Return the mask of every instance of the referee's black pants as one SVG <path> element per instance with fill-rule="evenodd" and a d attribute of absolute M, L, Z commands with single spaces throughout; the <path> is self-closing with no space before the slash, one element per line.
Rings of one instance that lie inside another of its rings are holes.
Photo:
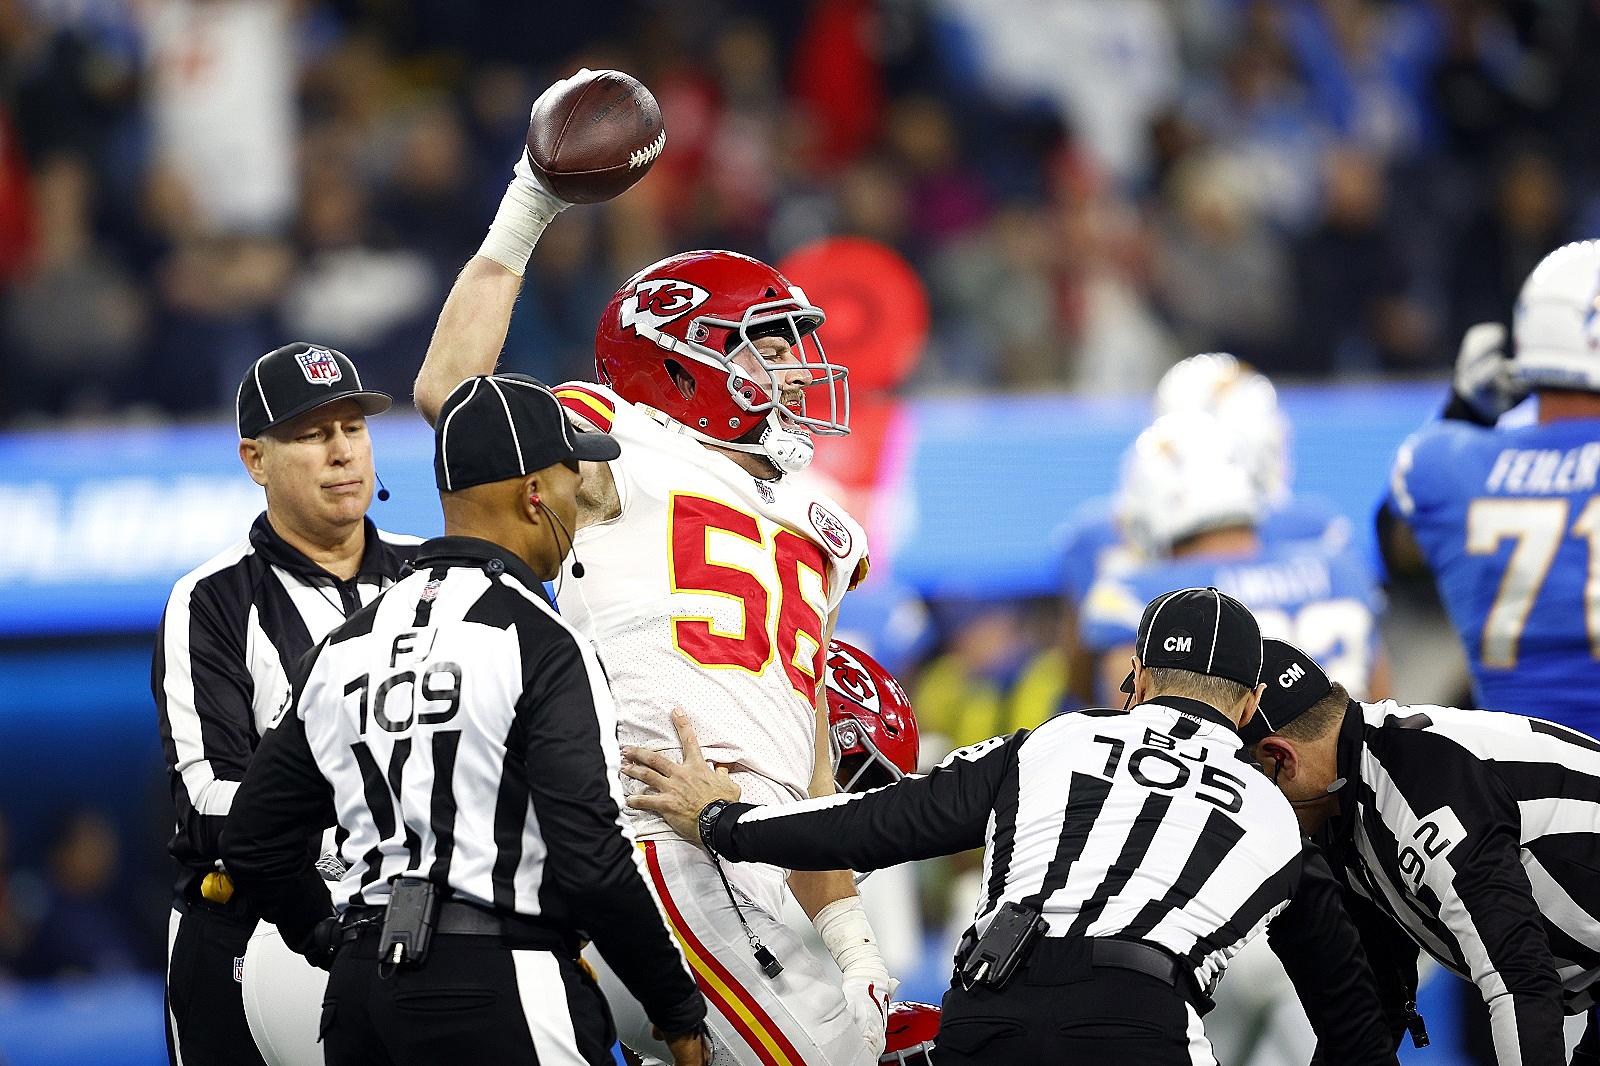
<path fill-rule="evenodd" d="M 1170 983 L 1134 970 L 1090 964 L 1086 941 L 1041 940 L 1025 966 L 999 991 L 978 987 L 968 992 L 955 982 L 943 997 L 943 1011 L 933 1059 L 940 1066 L 963 1066 L 1046 1063 L 1069 1066 L 1216 1066 L 1195 1013 L 1182 993 Z"/>
<path fill-rule="evenodd" d="M 320 1031 L 327 1066 L 436 1066 L 443 1063 L 513 1063 L 570 1062 L 575 1057 L 595 1066 L 611 1066 L 615 1029 L 601 990 L 567 951 L 514 948 L 497 936 L 435 933 L 425 964 L 380 977 L 376 923 L 339 949 L 333 964 L 322 1013 Z"/>
<path fill-rule="evenodd" d="M 171 920 L 166 988 L 168 1060 L 176 1066 L 266 1066 L 249 1031 L 242 1000 L 242 960 L 258 919 L 241 903 L 214 904 L 199 897 L 197 890 L 178 902 Z"/>

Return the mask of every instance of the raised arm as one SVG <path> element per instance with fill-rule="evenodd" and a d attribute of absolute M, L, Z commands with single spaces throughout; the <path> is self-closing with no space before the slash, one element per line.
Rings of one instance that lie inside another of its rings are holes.
<path fill-rule="evenodd" d="M 460 273 L 447 298 L 413 389 L 418 410 L 432 426 L 444 401 L 454 387 L 466 378 L 493 372 L 502 351 L 513 310 L 533 248 L 546 227 L 568 204 L 554 196 L 537 180 L 523 152 L 482 246 Z"/>
<path fill-rule="evenodd" d="M 434 424 L 443 401 L 457 384 L 472 376 L 493 373 L 505 341 L 514 304 L 522 286 L 523 277 L 480 253 L 471 258 L 458 276 L 444 304 L 423 363 L 414 383 L 414 399 L 417 408 L 430 425 Z"/>

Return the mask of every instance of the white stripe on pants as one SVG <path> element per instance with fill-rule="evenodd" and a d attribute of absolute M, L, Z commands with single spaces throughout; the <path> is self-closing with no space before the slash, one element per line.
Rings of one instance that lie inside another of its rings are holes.
<path fill-rule="evenodd" d="M 1186 1033 L 1189 1043 L 1189 1054 L 1193 1066 L 1219 1066 L 1214 1056 L 1201 1019 L 1194 1006 L 1185 1000 L 1184 1005 L 1187 1021 Z"/>
<path fill-rule="evenodd" d="M 169 924 L 167 942 L 167 964 L 164 976 L 164 1005 L 174 1058 L 177 1066 L 183 1066 L 181 1047 L 176 1020 L 170 1005 L 170 990 L 172 955 L 180 924 L 183 916 L 176 910 L 169 912 Z"/>
<path fill-rule="evenodd" d="M 566 989 L 557 957 L 549 951 L 529 950 L 512 950 L 512 957 L 519 996 L 540 1066 L 588 1066 L 578 1049 Z"/>

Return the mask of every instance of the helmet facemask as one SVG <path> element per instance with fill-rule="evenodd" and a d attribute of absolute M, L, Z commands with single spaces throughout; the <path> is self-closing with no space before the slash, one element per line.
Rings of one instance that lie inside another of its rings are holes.
<path fill-rule="evenodd" d="M 703 316 L 690 320 L 685 334 L 691 354 L 724 370 L 728 394 L 738 409 L 755 416 L 775 415 L 776 426 L 787 431 L 838 437 L 849 433 L 848 368 L 829 362 L 817 331 L 825 319 L 823 311 L 798 296 L 760 302 L 747 307 L 739 320 Z M 780 337 L 788 343 L 791 360 L 773 360 L 755 342 L 764 337 Z M 797 371 L 804 371 L 808 379 L 797 388 L 789 386 L 794 399 L 784 402 L 784 382 L 795 376 Z M 725 341 L 720 351 L 712 344 L 719 329 Z M 748 366 L 737 361 L 741 355 L 747 356 Z"/>
<path fill-rule="evenodd" d="M 853 793 L 892 784 L 904 777 L 905 773 L 877 747 L 868 731 L 855 721 L 847 719 L 833 723 L 829 731 L 830 755 L 837 787 L 841 793 Z M 841 768 L 847 770 L 848 776 L 840 779 Z"/>

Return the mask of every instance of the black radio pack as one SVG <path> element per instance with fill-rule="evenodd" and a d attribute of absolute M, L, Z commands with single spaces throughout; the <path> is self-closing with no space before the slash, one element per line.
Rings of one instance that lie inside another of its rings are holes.
<path fill-rule="evenodd" d="M 379 959 L 381 975 L 388 976 L 398 967 L 416 968 L 424 964 L 427 958 L 432 934 L 437 923 L 439 908 L 438 886 L 425 878 L 401 877 L 393 880 L 381 934 Z"/>
<path fill-rule="evenodd" d="M 968 991 L 979 986 L 997 990 L 1003 987 L 1028 955 L 1036 941 L 1049 927 L 1038 910 L 1008 901 L 996 913 L 984 933 L 969 945 L 960 962 L 959 975 L 963 985 Z"/>

